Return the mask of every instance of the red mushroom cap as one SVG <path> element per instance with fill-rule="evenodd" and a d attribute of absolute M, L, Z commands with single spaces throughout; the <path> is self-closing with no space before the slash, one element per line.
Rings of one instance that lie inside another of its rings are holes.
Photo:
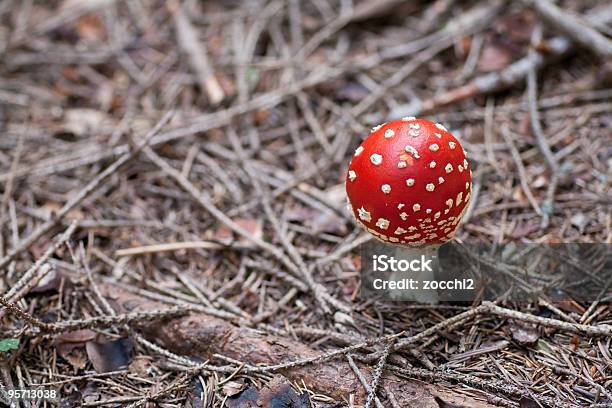
<path fill-rule="evenodd" d="M 356 150 L 348 169 L 346 180 L 346 189 L 351 211 L 362 226 L 380 240 L 400 245 L 421 246 L 440 244 L 452 239 L 470 198 L 471 192 L 471 173 L 465 152 L 457 139 L 441 125 L 427 120 L 408 117 L 377 126 Z"/>

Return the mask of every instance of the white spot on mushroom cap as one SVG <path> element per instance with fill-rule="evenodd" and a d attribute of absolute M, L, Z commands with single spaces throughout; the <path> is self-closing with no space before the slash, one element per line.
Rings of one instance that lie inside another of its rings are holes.
<path fill-rule="evenodd" d="M 418 212 L 419 211 L 421 207 L 420 204 L 416 203 L 414 203 L 412 208 L 414 212 Z"/>
<path fill-rule="evenodd" d="M 416 158 L 420 158 L 418 151 L 412 146 L 409 145 L 405 146 L 406 153 L 407 152 L 411 154 Z"/>
<path fill-rule="evenodd" d="M 434 132 L 434 136 L 439 139 L 443 136 L 441 134 L 436 132 L 435 134 Z"/>
<path fill-rule="evenodd" d="M 371 221 L 371 213 L 366 210 L 365 210 L 363 206 L 362 207 L 358 209 L 358 216 L 362 221 L 366 221 L 367 222 Z"/>
<path fill-rule="evenodd" d="M 449 141 L 449 148 L 452 149 L 450 150 L 455 149 L 456 145 L 456 143 L 451 141 L 450 143 Z"/>
<path fill-rule="evenodd" d="M 437 220 L 439 217 L 440 219 L 441 213 L 440 211 L 439 211 L 435 213 L 434 216 L 434 220 Z"/>
<path fill-rule="evenodd" d="M 470 186 L 470 184 L 471 183 L 467 182 L 465 184 L 465 189 L 468 190 Z"/>
<path fill-rule="evenodd" d="M 400 218 L 405 221 L 407 219 L 408 215 L 407 213 L 403 212 L 401 213 L 400 214 Z"/>
<path fill-rule="evenodd" d="M 432 212 L 432 209 L 428 208 L 427 210 L 426 208 L 426 213 L 429 214 Z"/>
<path fill-rule="evenodd" d="M 435 168 L 436 167 L 436 163 L 435 161 L 431 161 L 429 164 L 430 169 L 431 168 Z"/>
<path fill-rule="evenodd" d="M 451 208 L 453 207 L 453 200 L 454 199 L 450 198 L 445 201 L 447 202 L 445 202 L 448 207 Z"/>
<path fill-rule="evenodd" d="M 409 226 L 408 229 L 409 232 L 412 232 L 417 231 L 417 228 L 414 226 Z"/>
<path fill-rule="evenodd" d="M 438 151 L 439 149 L 439 148 L 438 144 L 434 143 L 429 146 L 429 149 L 434 152 Z"/>
<path fill-rule="evenodd" d="M 429 192 L 433 192 L 435 189 L 435 185 L 432 183 L 428 183 L 425 188 Z"/>
<path fill-rule="evenodd" d="M 375 154 L 377 153 L 370 155 L 370 162 L 371 160 L 372 164 L 377 165 L 377 166 L 381 164 L 383 160 L 383 157 L 379 154 Z"/>
<path fill-rule="evenodd" d="M 372 132 L 375 132 L 379 130 L 383 125 L 384 124 L 380 124 L 376 126 L 375 125 L 372 129 Z"/>
<path fill-rule="evenodd" d="M 381 187 L 382 192 L 386 194 L 389 194 L 391 191 L 391 186 L 388 184 L 383 184 Z"/>
<path fill-rule="evenodd" d="M 406 185 L 409 186 L 413 186 L 415 182 L 416 181 L 412 178 L 410 178 L 406 180 Z"/>
<path fill-rule="evenodd" d="M 438 183 L 441 184 L 443 184 L 445 180 L 444 179 L 443 177 L 439 177 L 438 179 Z"/>
<path fill-rule="evenodd" d="M 404 117 L 400 120 L 405 121 L 411 121 L 416 119 L 415 117 L 411 116 L 408 116 Z"/>
<path fill-rule="evenodd" d="M 394 136 L 395 134 L 395 132 L 391 129 L 387 129 L 384 134 L 385 139 L 386 138 L 390 138 Z"/>
<path fill-rule="evenodd" d="M 440 129 L 444 131 L 448 131 L 447 130 L 442 124 L 438 123 L 436 123 L 435 126 Z"/>
<path fill-rule="evenodd" d="M 456 200 L 455 205 L 458 206 L 460 205 L 462 198 L 463 193 L 461 192 L 459 192 L 456 198 Z"/>
<path fill-rule="evenodd" d="M 383 218 L 379 218 L 376 223 L 376 226 L 384 230 L 386 230 L 389 226 L 389 221 Z"/>
<path fill-rule="evenodd" d="M 359 146 L 355 151 L 354 156 L 358 156 L 364 151 L 364 147 L 363 146 Z"/>
<path fill-rule="evenodd" d="M 420 132 L 417 130 L 412 129 L 408 131 L 408 134 L 413 137 L 418 137 L 420 136 Z"/>
<path fill-rule="evenodd" d="M 460 165 L 458 165 L 458 170 L 460 173 L 463 172 L 463 167 L 460 163 Z"/>
<path fill-rule="evenodd" d="M 420 125 L 417 123 L 410 123 L 409 126 L 409 128 L 418 130 L 419 128 L 420 130 Z"/>
<path fill-rule="evenodd" d="M 445 166 L 445 170 L 447 174 L 448 173 L 452 172 L 453 168 L 453 166 L 449 163 Z"/>
<path fill-rule="evenodd" d="M 349 170 L 348 175 L 349 179 L 351 182 L 355 180 L 357 176 L 356 172 L 352 170 Z"/>
<path fill-rule="evenodd" d="M 407 232 L 407 230 L 406 230 L 401 227 L 397 227 L 394 233 L 394 234 L 399 235 L 403 234 Z"/>
<path fill-rule="evenodd" d="M 405 205 L 404 203 L 399 203 L 397 207 L 398 209 L 402 209 Z"/>
<path fill-rule="evenodd" d="M 399 161 L 397 167 L 400 168 L 406 168 L 407 166 L 407 162 L 405 161 Z"/>

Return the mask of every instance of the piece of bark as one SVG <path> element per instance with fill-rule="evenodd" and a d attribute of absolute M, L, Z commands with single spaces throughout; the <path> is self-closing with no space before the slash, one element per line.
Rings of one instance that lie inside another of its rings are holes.
<path fill-rule="evenodd" d="M 316 356 L 322 353 L 294 340 L 272 335 L 250 328 L 237 326 L 218 318 L 203 314 L 194 313 L 185 316 L 154 323 L 145 323 L 137 328 L 149 339 L 173 352 L 208 359 L 215 353 L 254 365 L 261 364 L 278 364 Z M 364 389 L 346 361 L 342 359 L 294 367 L 278 371 L 291 381 L 304 382 L 312 389 L 338 400 L 348 400 L 351 393 L 357 403 L 365 403 L 366 395 Z M 439 408 L 434 396 L 440 396 L 446 401 L 475 408 L 492 408 L 493 405 L 450 390 L 440 385 L 426 384 L 420 381 L 403 380 L 391 374 L 385 374 L 382 379 L 381 390 L 391 391 L 400 405 L 418 408 Z M 118 312 L 148 311 L 162 309 L 166 306 L 121 289 L 114 285 L 102 284 L 100 290 Z M 369 383 L 372 381 L 373 370 L 367 366 L 358 366 Z"/>

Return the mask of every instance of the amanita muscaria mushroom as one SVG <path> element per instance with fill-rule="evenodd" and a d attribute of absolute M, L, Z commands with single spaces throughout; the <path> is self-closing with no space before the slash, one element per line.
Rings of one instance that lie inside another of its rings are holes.
<path fill-rule="evenodd" d="M 457 139 L 441 125 L 428 120 L 408 117 L 378 125 L 356 150 L 348 169 L 346 179 L 346 189 L 351 210 L 357 221 L 369 232 L 380 240 L 401 246 L 422 247 L 437 247 L 453 237 L 469 201 L 471 192 L 471 170 L 465 152 Z"/>

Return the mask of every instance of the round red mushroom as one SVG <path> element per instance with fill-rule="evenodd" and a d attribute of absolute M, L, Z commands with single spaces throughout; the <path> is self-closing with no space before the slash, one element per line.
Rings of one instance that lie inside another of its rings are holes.
<path fill-rule="evenodd" d="M 380 240 L 400 245 L 413 246 L 424 246 L 440 244 L 452 239 L 470 198 L 471 190 L 471 170 L 464 150 L 458 140 L 440 124 L 428 120 L 407 117 L 377 126 L 356 150 L 347 171 L 346 188 L 351 212 L 362 226 Z"/>

